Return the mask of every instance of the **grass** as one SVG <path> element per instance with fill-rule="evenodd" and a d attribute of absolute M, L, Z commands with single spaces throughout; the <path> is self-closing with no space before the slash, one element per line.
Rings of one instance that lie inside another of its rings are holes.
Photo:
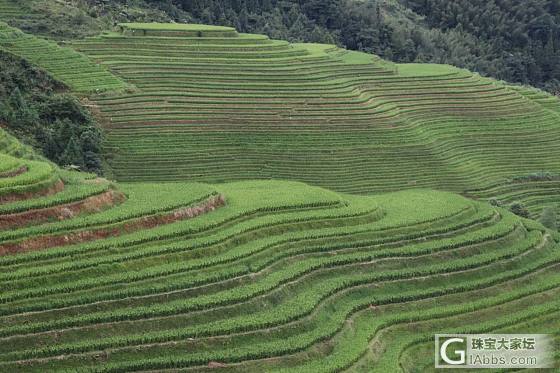
<path fill-rule="evenodd" d="M 0 129 L 0 148 L 2 152 L 0 156 L 0 211 L 9 212 L 17 211 L 18 208 L 13 209 L 9 206 L 15 206 L 18 204 L 2 205 L 8 202 L 17 201 L 33 195 L 37 196 L 51 188 L 60 181 L 60 171 L 53 165 L 43 160 L 35 154 L 31 148 L 20 143 L 12 136 L 2 129 Z M 24 204 L 27 202 L 19 202 Z"/>
<path fill-rule="evenodd" d="M 135 36 L 146 36 L 150 37 L 155 36 L 171 36 L 198 37 L 202 38 L 209 37 L 223 37 L 228 38 L 237 36 L 237 32 L 234 28 L 217 26 L 190 24 L 166 23 L 119 23 L 119 27 L 123 34 Z"/>
<path fill-rule="evenodd" d="M 398 72 L 399 76 L 415 78 L 419 77 L 432 76 L 443 76 L 453 74 L 457 72 L 457 68 L 449 65 L 433 64 L 425 64 L 411 63 L 409 64 L 398 64 L 396 68 Z"/>
<path fill-rule="evenodd" d="M 28 17 L 31 10 L 29 6 L 23 2 L 19 1 L 11 0 L 0 0 L 0 18 L 7 21 L 15 19 L 24 19 Z"/>
<path fill-rule="evenodd" d="M 167 23 L 121 23 L 117 26 L 128 29 L 153 30 L 159 30 L 182 31 L 235 31 L 235 29 L 230 27 L 217 26 L 194 24 Z"/>
<path fill-rule="evenodd" d="M 247 371 L 286 369 L 290 371 L 330 371 L 360 363 L 371 339 L 411 318 L 418 321 L 436 317 L 467 318 L 471 312 L 491 312 L 493 305 L 514 303 L 532 295 L 556 291 L 559 281 L 553 269 L 559 261 L 557 244 L 538 224 L 527 224 L 505 211 L 451 194 L 426 190 L 414 190 L 369 197 L 342 195 L 300 183 L 273 181 L 252 181 L 216 185 L 209 188 L 226 196 L 227 206 L 192 220 L 173 223 L 175 235 L 162 241 L 165 224 L 148 230 L 155 240 L 148 239 L 147 232 L 123 233 L 121 237 L 2 258 L 3 276 L 0 338 L 7 343 L 0 346 L 0 367 L 16 371 L 23 361 L 27 372 L 92 367 L 104 371 L 197 367 L 216 360 Z M 372 303 L 388 315 L 363 325 L 360 343 L 343 343 L 347 318 L 361 324 Z M 331 339 L 335 348 L 323 359 L 297 358 Z M 131 191 L 140 190 L 143 184 L 122 185 L 136 208 L 151 201 L 135 198 Z M 524 312 L 532 317 L 554 307 L 554 303 L 541 303 Z M 434 297 L 450 304 L 448 308 L 429 306 Z M 402 302 L 417 304 L 422 311 L 411 314 Z M 512 289 L 498 296 L 491 290 L 498 286 Z M 106 349 L 112 351 L 99 362 L 95 356 Z M 161 184 L 176 191 L 182 184 Z M 509 324 L 524 319 L 511 316 Z M 389 364 L 389 358 L 371 364 Z M 37 234 L 48 225 L 37 225 Z M 455 279 L 443 284 L 442 277 Z M 143 235 L 142 244 L 133 239 Z M 481 295 L 478 303 L 472 293 Z"/>

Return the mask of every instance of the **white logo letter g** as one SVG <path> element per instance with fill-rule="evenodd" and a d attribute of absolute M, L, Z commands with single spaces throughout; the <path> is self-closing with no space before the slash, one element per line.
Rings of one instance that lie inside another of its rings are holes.
<path fill-rule="evenodd" d="M 459 355 L 460 356 L 460 360 L 452 360 L 447 356 L 446 351 L 447 347 L 452 343 L 465 343 L 464 339 L 460 338 L 450 338 L 443 343 L 440 348 L 440 354 L 445 363 L 452 365 L 460 365 L 465 363 L 465 351 L 461 350 L 455 350 L 455 353 Z"/>

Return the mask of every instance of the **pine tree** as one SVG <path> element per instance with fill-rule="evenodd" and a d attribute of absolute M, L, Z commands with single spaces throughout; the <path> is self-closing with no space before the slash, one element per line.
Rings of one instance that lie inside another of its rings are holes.
<path fill-rule="evenodd" d="M 83 155 L 81 149 L 79 145 L 79 141 L 73 136 L 67 144 L 66 148 L 62 154 L 59 159 L 59 164 L 68 166 L 73 165 L 83 168 L 84 166 L 84 160 Z"/>

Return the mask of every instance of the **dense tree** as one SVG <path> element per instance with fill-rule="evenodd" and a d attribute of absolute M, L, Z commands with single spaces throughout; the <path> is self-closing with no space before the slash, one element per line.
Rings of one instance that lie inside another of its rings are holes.
<path fill-rule="evenodd" d="M 484 49 L 478 60 L 472 61 L 454 61 L 454 63 L 491 75 L 497 78 L 522 83 L 530 83 L 558 93 L 560 86 L 560 0 L 473 0 L 469 1 L 453 0 L 401 0 L 403 4 L 409 7 L 415 12 L 425 17 L 425 22 L 428 27 L 438 29 L 445 33 L 460 30 L 475 39 Z"/>
<path fill-rule="evenodd" d="M 0 52 L 0 123 L 5 124 L 6 128 L 23 141 L 33 146 L 39 150 L 48 158 L 62 165 L 76 165 L 84 170 L 97 172 L 101 171 L 100 145 L 102 139 L 101 132 L 91 115 L 80 103 L 76 98 L 69 94 L 64 92 L 64 87 L 52 79 L 43 72 L 34 68 L 25 62 L 13 56 Z"/>

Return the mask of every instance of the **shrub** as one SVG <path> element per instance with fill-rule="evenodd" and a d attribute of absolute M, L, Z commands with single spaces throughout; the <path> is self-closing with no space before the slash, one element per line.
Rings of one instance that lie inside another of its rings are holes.
<path fill-rule="evenodd" d="M 544 208 L 540 218 L 539 221 L 547 228 L 556 230 L 557 228 L 557 223 L 556 212 L 554 208 L 550 206 Z"/>
<path fill-rule="evenodd" d="M 530 214 L 525 205 L 520 202 L 515 202 L 510 205 L 510 211 L 516 215 L 521 216 L 519 217 L 529 218 Z"/>

